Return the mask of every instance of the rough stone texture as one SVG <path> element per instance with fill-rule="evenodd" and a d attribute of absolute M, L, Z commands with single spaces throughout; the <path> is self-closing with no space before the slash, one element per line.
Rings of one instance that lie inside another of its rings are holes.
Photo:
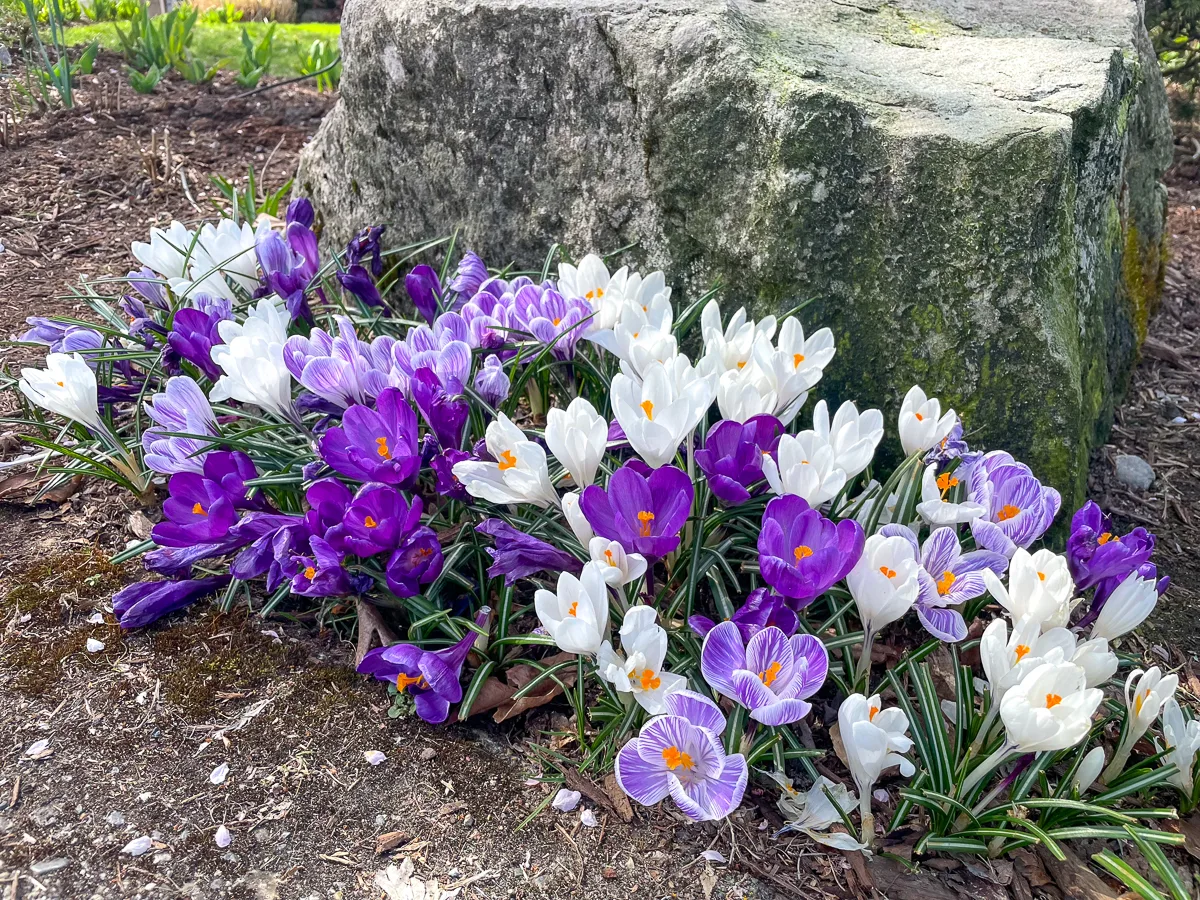
<path fill-rule="evenodd" d="M 1153 468 L 1141 456 L 1122 454 L 1115 458 L 1115 473 L 1117 478 L 1122 484 L 1140 491 L 1148 490 L 1152 485 L 1156 476 Z"/>
<path fill-rule="evenodd" d="M 1165 193 L 1157 181 L 1172 156 L 1164 90 L 1142 23 L 1140 4 L 1127 0 L 905 0 L 904 8 L 874 0 L 348 0 L 343 21 L 344 74 L 340 101 L 303 157 L 298 182 L 324 212 L 328 240 L 340 242 L 366 222 L 387 221 L 394 243 L 461 230 L 466 242 L 492 262 L 535 266 L 556 239 L 575 253 L 636 245 L 625 261 L 665 269 L 683 302 L 719 279 L 728 310 L 744 302 L 758 315 L 810 300 L 803 322 L 833 327 L 840 351 L 821 388 L 822 396 L 896 408 L 907 387 L 916 381 L 961 411 L 979 444 L 1011 449 L 1073 499 L 1082 496 L 1089 448 L 1108 430 L 1114 397 L 1122 392 L 1162 276 Z"/>

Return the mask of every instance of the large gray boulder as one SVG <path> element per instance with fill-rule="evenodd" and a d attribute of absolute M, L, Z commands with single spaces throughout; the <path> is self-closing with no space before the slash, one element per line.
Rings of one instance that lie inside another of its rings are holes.
<path fill-rule="evenodd" d="M 537 266 L 554 240 L 578 254 L 636 244 L 623 261 L 664 269 L 685 301 L 719 280 L 726 310 L 744 303 L 759 315 L 813 299 L 801 316 L 807 327 L 829 325 L 840 350 L 820 390 L 834 402 L 847 397 L 893 409 L 913 382 L 958 408 L 979 445 L 1010 448 L 1073 500 L 1083 494 L 1089 450 L 1106 432 L 1158 293 L 1163 266 L 1165 193 L 1158 180 L 1172 156 L 1164 89 L 1142 22 L 1141 3 L 1130 0 L 903 0 L 905 6 L 869 0 L 348 0 L 343 21 L 344 72 L 340 100 L 302 157 L 298 183 L 324 214 L 327 240 L 341 242 L 365 223 L 387 222 L 394 243 L 461 230 L 466 243 L 495 265 Z"/>

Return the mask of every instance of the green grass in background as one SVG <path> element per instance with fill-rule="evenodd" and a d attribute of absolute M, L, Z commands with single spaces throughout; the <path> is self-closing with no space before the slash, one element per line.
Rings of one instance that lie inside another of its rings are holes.
<path fill-rule="evenodd" d="M 273 41 L 273 53 L 268 73 L 276 77 L 288 77 L 300 74 L 301 59 L 316 39 L 337 44 L 341 27 L 336 23 L 314 23 L 294 24 L 276 23 Z M 199 22 L 195 25 L 190 50 L 199 59 L 210 66 L 223 58 L 230 60 L 223 67 L 237 71 L 237 60 L 242 55 L 241 34 L 243 26 L 248 30 L 252 39 L 258 40 L 270 25 L 263 22 L 250 22 L 227 24 L 207 24 Z M 67 43 L 81 45 L 97 39 L 103 48 L 120 51 L 121 45 L 115 29 L 118 24 L 128 30 L 128 23 L 106 22 L 66 28 Z"/>

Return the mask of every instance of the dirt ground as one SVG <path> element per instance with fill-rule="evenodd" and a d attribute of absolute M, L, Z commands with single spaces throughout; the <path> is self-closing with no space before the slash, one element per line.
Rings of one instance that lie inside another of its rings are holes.
<path fill-rule="evenodd" d="M 137 566 L 113 567 L 104 560 L 143 528 L 133 501 L 98 484 L 33 508 L 0 484 L 0 898 L 380 898 L 376 874 L 410 859 L 417 875 L 460 897 L 735 898 L 865 896 L 943 900 L 1062 897 L 1065 893 L 1034 854 L 994 864 L 945 860 L 915 876 L 888 859 L 830 854 L 803 838 L 771 838 L 779 822 L 772 797 L 758 792 L 726 823 L 696 826 L 667 811 L 636 810 L 628 825 L 618 809 L 588 799 L 572 814 L 543 809 L 555 789 L 531 780 L 538 770 L 524 722 L 433 728 L 408 718 L 389 718 L 385 691 L 349 671 L 353 648 L 345 638 L 301 620 L 263 619 L 200 608 L 148 630 L 122 635 L 107 611 L 113 590 L 137 575 Z M 242 176 L 251 162 L 271 190 L 283 183 L 330 100 L 301 86 L 247 99 L 225 76 L 209 89 L 171 82 L 147 99 L 121 89 L 116 57 L 103 57 L 98 76 L 83 86 L 84 107 L 25 122 L 0 160 L 0 336 L 17 334 L 27 314 L 80 314 L 65 290 L 78 276 L 121 275 L 129 268 L 128 243 L 144 237 L 150 224 L 210 216 L 208 175 Z M 1162 567 L 1176 579 L 1169 611 L 1196 602 L 1200 480 L 1193 413 L 1200 408 L 1195 369 L 1200 321 L 1189 286 L 1200 273 L 1200 212 L 1190 205 L 1200 194 L 1200 172 L 1182 166 L 1172 183 L 1173 261 L 1164 310 L 1151 326 L 1162 347 L 1143 361 L 1110 445 L 1098 452 L 1092 478 L 1097 499 L 1130 520 L 1151 521 L 1172 535 L 1162 543 Z M 1148 495 L 1132 495 L 1111 482 L 1116 451 L 1141 453 L 1160 475 Z M 1166 630 L 1188 628 L 1192 637 L 1167 640 L 1162 651 L 1191 663 L 1199 626 L 1181 613 Z M 0 363 L 10 368 L 37 355 L 0 347 Z M 1168 394 L 1190 424 L 1174 426 L 1161 410 Z M 143 836 L 152 849 L 135 858 L 121 849 Z M 215 842 L 221 824 L 232 839 L 224 849 Z M 374 749 L 388 758 L 374 766 L 363 755 Z M 597 816 L 596 828 L 580 821 L 584 809 Z M 170 128 L 169 161 L 162 135 Z"/>

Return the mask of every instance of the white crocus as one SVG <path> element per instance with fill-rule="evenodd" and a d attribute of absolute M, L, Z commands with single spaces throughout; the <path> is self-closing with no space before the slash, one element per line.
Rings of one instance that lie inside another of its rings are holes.
<path fill-rule="evenodd" d="M 1168 782 L 1179 789 L 1190 799 L 1194 791 L 1194 767 L 1196 754 L 1200 749 L 1200 720 L 1185 720 L 1182 710 L 1177 700 L 1173 696 L 1165 702 L 1162 712 L 1163 724 L 1163 737 L 1168 752 L 1163 762 L 1176 765 L 1177 771 L 1168 777 Z"/>
<path fill-rule="evenodd" d="M 813 430 L 819 439 L 833 448 L 835 465 L 843 471 L 848 479 L 852 479 L 862 472 L 869 466 L 884 433 L 882 412 L 877 409 L 868 409 L 860 414 L 852 401 L 846 401 L 840 406 L 830 423 L 826 401 L 822 400 L 815 405 L 813 413 Z"/>
<path fill-rule="evenodd" d="M 554 408 L 547 411 L 545 434 L 545 441 L 551 452 L 570 475 L 576 487 L 581 489 L 592 484 L 607 444 L 608 423 L 585 398 L 576 397 L 565 410 Z"/>
<path fill-rule="evenodd" d="M 852 811 L 858 803 L 857 796 L 845 786 L 834 782 L 822 775 L 818 777 L 811 788 L 801 795 L 792 785 L 790 780 L 778 773 L 771 773 L 771 777 L 779 784 L 783 792 L 778 804 L 786 823 L 780 833 L 791 831 L 801 832 L 817 843 L 843 850 L 861 850 L 866 846 L 847 833 L 829 831 L 830 827 L 842 823 L 842 816 Z"/>
<path fill-rule="evenodd" d="M 605 581 L 612 587 L 619 588 L 641 577 L 647 569 L 647 560 L 639 553 L 627 553 L 620 543 L 601 537 L 593 537 L 588 544 L 589 555 L 593 561 L 600 565 Z"/>
<path fill-rule="evenodd" d="M 614 413 L 633 449 L 653 468 L 658 468 L 673 460 L 680 445 L 694 430 L 711 405 L 715 392 L 715 374 L 702 374 L 692 366 L 687 357 L 680 354 L 666 363 L 654 362 L 648 366 L 641 384 L 621 372 L 613 377 L 611 392 Z"/>
<path fill-rule="evenodd" d="M 952 472 L 937 474 L 937 465 L 931 464 L 926 467 L 922 479 L 922 493 L 921 500 L 916 506 L 917 513 L 932 526 L 948 526 L 967 523 L 984 515 L 987 511 L 983 505 L 966 500 L 959 502 L 952 499 L 953 493 L 960 483 L 960 479 Z"/>
<path fill-rule="evenodd" d="M 722 418 L 739 422 L 744 422 L 756 415 L 773 415 L 776 410 L 778 395 L 773 378 L 752 361 L 741 369 L 730 369 L 723 372 L 719 379 L 716 398 Z"/>
<path fill-rule="evenodd" d="M 786 425 L 790 424 L 808 397 L 808 393 L 821 379 L 824 367 L 832 360 L 836 350 L 832 332 L 827 328 L 821 328 L 807 339 L 798 318 L 788 317 L 782 324 L 776 344 L 773 348 L 769 341 L 758 341 L 754 349 L 754 358 L 759 367 L 771 374 L 778 394 L 775 415 Z"/>
<path fill-rule="evenodd" d="M 910 456 L 916 453 L 930 450 L 949 434 L 957 420 L 953 408 L 942 415 L 940 403 L 937 398 L 927 398 L 924 391 L 918 386 L 913 386 L 906 395 L 902 403 L 898 423 L 900 440 L 905 454 Z"/>
<path fill-rule="evenodd" d="M 221 274 L 227 276 L 248 295 L 259 286 L 256 251 L 257 231 L 246 220 L 239 224 L 228 218 L 223 218 L 215 225 L 206 222 L 199 231 L 192 254 L 189 271 L 194 287 L 188 294 L 206 293 L 230 298 L 234 297 Z"/>
<path fill-rule="evenodd" d="M 589 324 L 587 337 L 614 353 L 615 331 L 619 324 L 624 323 L 626 336 L 631 336 L 647 328 L 668 336 L 671 332 L 674 312 L 670 302 L 671 289 L 666 286 L 663 272 L 657 271 L 643 278 L 639 273 L 630 273 L 621 291 L 610 288 L 601 302 L 591 304 L 597 312 Z"/>
<path fill-rule="evenodd" d="M 1155 578 L 1142 578 L 1134 571 L 1110 595 L 1091 629 L 1091 637 L 1102 637 L 1111 641 L 1135 629 L 1150 615 L 1159 600 Z"/>
<path fill-rule="evenodd" d="M 862 555 L 846 578 L 848 586 L 857 606 L 860 620 L 868 637 L 872 637 L 888 624 L 901 618 L 915 603 L 919 589 L 918 574 L 920 566 L 911 543 L 903 537 L 875 534 L 866 539 Z"/>
<path fill-rule="evenodd" d="M 210 399 L 216 401 L 231 399 L 253 404 L 288 419 L 295 419 L 291 396 L 291 375 L 284 362 L 283 349 L 287 336 L 288 321 L 279 311 L 274 296 L 262 297 L 243 322 L 223 321 L 217 327 L 223 343 L 211 348 L 211 359 L 225 372 L 210 391 Z"/>
<path fill-rule="evenodd" d="M 1086 677 L 1082 668 L 1070 662 L 1045 662 L 1025 674 L 1019 683 L 1006 692 L 1000 704 L 1000 716 L 1005 726 L 1009 748 L 1022 753 L 1061 750 L 1079 743 L 1089 732 L 1093 716 L 1103 698 L 1103 691 L 1086 687 Z"/>
<path fill-rule="evenodd" d="M 777 458 L 765 454 L 762 459 L 763 472 L 773 492 L 780 495 L 792 494 L 802 497 L 810 506 L 815 507 L 834 498 L 846 483 L 846 472 L 836 465 L 834 448 L 814 431 L 804 431 L 797 435 L 783 435 L 778 443 Z"/>
<path fill-rule="evenodd" d="M 911 776 L 915 770 L 913 763 L 902 755 L 912 747 L 912 740 L 906 736 L 909 723 L 904 713 L 898 708 L 883 709 L 879 695 L 868 698 L 856 692 L 845 699 L 838 710 L 838 727 L 848 766 L 858 789 L 863 843 L 870 846 L 875 832 L 871 803 L 872 790 L 883 770 L 898 765 L 904 777 Z"/>
<path fill-rule="evenodd" d="M 756 342 L 762 337 L 769 343 L 775 332 L 777 319 L 773 316 L 768 316 L 757 322 L 747 318 L 745 307 L 739 309 L 723 327 L 719 304 L 714 300 L 710 300 L 701 312 L 701 332 L 707 353 L 713 356 L 722 372 L 742 369 L 750 363 Z"/>
<path fill-rule="evenodd" d="M 620 630 L 621 652 L 615 651 L 610 642 L 605 642 L 599 649 L 597 663 L 600 677 L 612 684 L 620 694 L 631 694 L 635 701 L 653 716 L 665 712 L 664 700 L 668 695 L 686 687 L 687 681 L 683 676 L 663 671 L 668 643 L 667 633 L 657 622 L 657 610 L 648 606 L 635 606 L 626 613 Z"/>
<path fill-rule="evenodd" d="M 562 651 L 578 654 L 597 654 L 603 645 L 608 628 L 609 602 L 607 585 L 597 563 L 586 563 L 579 578 L 568 572 L 560 572 L 555 593 L 544 589 L 537 590 L 534 597 L 535 611 L 542 626 Z"/>
<path fill-rule="evenodd" d="M 1086 754 L 1077 769 L 1072 779 L 1073 786 L 1080 796 L 1086 793 L 1095 782 L 1104 766 L 1105 758 L 1103 748 L 1098 745 Z"/>
<path fill-rule="evenodd" d="M 49 353 L 46 358 L 47 369 L 22 368 L 19 389 L 29 401 L 42 408 L 98 431 L 106 431 L 98 410 L 97 385 L 95 374 L 81 354 Z"/>
<path fill-rule="evenodd" d="M 1099 687 L 1108 682 L 1116 672 L 1119 664 L 1117 656 L 1109 648 L 1107 639 L 1102 638 L 1093 638 L 1077 645 L 1070 660 L 1085 670 L 1087 687 Z"/>
<path fill-rule="evenodd" d="M 190 252 L 192 252 L 196 234 L 177 221 L 173 221 L 168 229 L 150 228 L 150 243 L 136 242 L 131 243 L 131 254 L 141 263 L 166 279 L 182 278 L 186 270 Z"/>
<path fill-rule="evenodd" d="M 595 533 L 580 507 L 581 494 L 576 490 L 563 495 L 561 499 L 562 508 L 567 522 L 576 538 L 583 547 L 588 548 Z"/>
<path fill-rule="evenodd" d="M 1067 625 L 1072 607 L 1073 582 L 1065 559 L 1047 550 L 1040 550 L 1033 554 L 1019 547 L 1011 559 L 1008 574 L 1009 584 L 1007 588 L 993 572 L 984 569 L 983 576 L 991 594 L 1015 621 L 1029 614 L 1045 628 Z"/>
<path fill-rule="evenodd" d="M 530 503 L 543 508 L 558 505 L 559 499 L 549 476 L 546 453 L 540 444 L 527 439 L 522 431 L 503 413 L 498 413 L 496 418 L 485 430 L 485 444 L 489 454 L 496 461 L 466 460 L 454 464 L 452 472 L 472 496 L 495 503 Z"/>
<path fill-rule="evenodd" d="M 1126 715 L 1124 733 L 1111 762 L 1101 776 L 1101 781 L 1106 784 L 1122 772 L 1134 747 L 1157 717 L 1167 701 L 1173 699 L 1178 685 L 1178 678 L 1174 673 L 1163 676 L 1159 667 L 1155 666 L 1147 670 L 1135 669 L 1128 675 L 1125 686 Z"/>
<path fill-rule="evenodd" d="M 559 287 L 565 297 L 585 299 L 596 308 L 613 294 L 623 295 L 628 269 L 624 267 L 611 276 L 601 258 L 594 254 L 587 254 L 579 262 L 578 267 L 567 263 L 561 263 L 559 267 Z"/>

